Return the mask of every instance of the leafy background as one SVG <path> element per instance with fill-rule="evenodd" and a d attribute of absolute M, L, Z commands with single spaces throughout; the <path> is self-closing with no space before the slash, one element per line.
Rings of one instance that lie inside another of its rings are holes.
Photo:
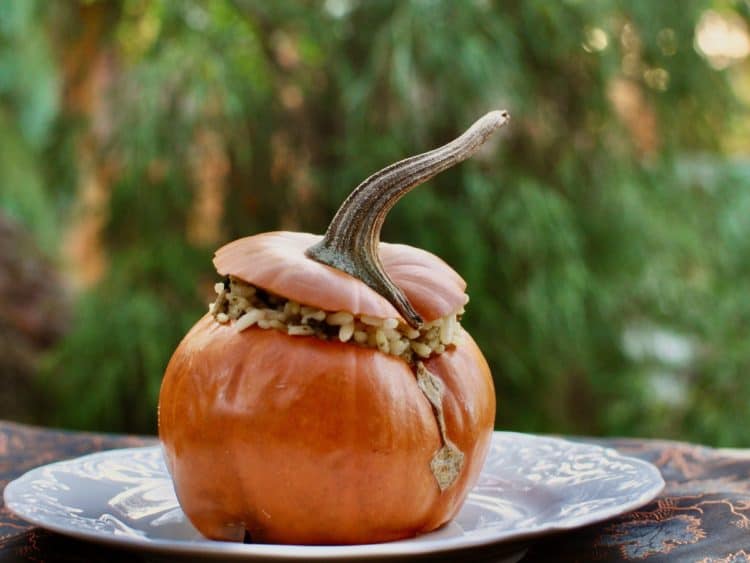
<path fill-rule="evenodd" d="M 522 431 L 680 438 L 720 445 L 750 446 L 745 418 L 750 400 L 750 145 L 749 2 L 712 0 L 652 1 L 423 0 L 229 1 L 168 0 L 72 1 L 11 0 L 0 3 L 0 405 L 0 417 L 77 428 L 153 433 L 160 378 L 173 347 L 204 310 L 216 277 L 210 259 L 217 246 L 239 236 L 276 229 L 322 232 L 339 203 L 361 179 L 388 163 L 446 142 L 488 109 L 508 108 L 512 124 L 475 159 L 449 171 L 407 196 L 389 216 L 382 238 L 427 248 L 445 259 L 468 280 L 471 302 L 464 322 L 491 363 L 499 402 L 497 427 Z"/>

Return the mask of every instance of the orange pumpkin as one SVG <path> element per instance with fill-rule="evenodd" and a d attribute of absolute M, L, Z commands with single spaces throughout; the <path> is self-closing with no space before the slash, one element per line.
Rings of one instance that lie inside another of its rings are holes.
<path fill-rule="evenodd" d="M 209 313 L 198 321 L 175 351 L 164 375 L 159 404 L 159 433 L 180 504 L 195 527 L 208 538 L 241 542 L 248 532 L 253 541 L 306 544 L 345 544 L 389 541 L 433 530 L 454 517 L 477 478 L 489 448 L 495 413 L 495 396 L 488 365 L 471 337 L 463 331 L 457 343 L 413 361 L 363 345 L 255 326 L 237 331 L 237 320 L 220 323 Z M 388 209 L 411 188 L 471 155 L 508 117 L 506 112 L 491 112 L 475 123 L 464 135 L 442 147 L 394 164 L 364 181 L 343 204 L 324 237 L 302 233 L 272 232 L 236 240 L 217 251 L 214 263 L 219 273 L 284 299 L 329 312 L 346 312 L 355 317 L 397 320 L 415 330 L 462 309 L 467 299 L 463 279 L 434 254 L 408 246 L 379 243 L 379 232 Z"/>

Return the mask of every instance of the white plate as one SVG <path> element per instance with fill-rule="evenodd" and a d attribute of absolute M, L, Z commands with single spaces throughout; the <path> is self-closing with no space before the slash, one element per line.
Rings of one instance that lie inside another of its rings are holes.
<path fill-rule="evenodd" d="M 449 553 L 483 546 L 498 547 L 499 542 L 516 542 L 553 532 L 571 529 L 601 521 L 638 508 L 652 499 L 663 489 L 664 482 L 658 470 L 651 464 L 598 446 L 524 434 L 495 432 L 490 452 L 479 482 L 455 520 L 437 531 L 406 540 L 379 544 L 344 546 L 308 546 L 228 543 L 205 540 L 188 522 L 178 504 L 158 446 L 106 451 L 35 468 L 6 486 L 4 497 L 6 506 L 21 517 L 40 527 L 81 539 L 97 541 L 128 548 L 206 556 L 237 557 L 250 560 L 287 559 L 347 560 L 401 558 L 407 555 Z M 514 548 L 509 561 L 523 555 L 523 548 Z"/>

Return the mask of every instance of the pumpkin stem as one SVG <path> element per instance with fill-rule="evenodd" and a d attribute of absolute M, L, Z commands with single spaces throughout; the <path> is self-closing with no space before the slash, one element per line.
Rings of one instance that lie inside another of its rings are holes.
<path fill-rule="evenodd" d="M 397 201 L 412 189 L 443 171 L 472 156 L 493 132 L 509 121 L 509 113 L 503 110 L 489 112 L 474 123 L 469 129 L 456 139 L 436 149 L 397 162 L 373 174 L 362 182 L 345 200 L 331 222 L 322 240 L 306 250 L 306 256 L 343 271 L 359 279 L 388 300 L 411 326 L 417 328 L 424 323 L 400 288 L 395 285 L 382 266 L 378 251 L 381 229 L 387 214 Z"/>

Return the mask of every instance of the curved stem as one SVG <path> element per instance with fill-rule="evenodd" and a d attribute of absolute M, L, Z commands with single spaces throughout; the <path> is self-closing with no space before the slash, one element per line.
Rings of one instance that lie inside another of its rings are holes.
<path fill-rule="evenodd" d="M 493 111 L 480 118 L 462 135 L 447 144 L 428 152 L 399 161 L 368 177 L 345 200 L 331 222 L 322 240 L 305 251 L 308 257 L 343 271 L 359 279 L 388 300 L 411 326 L 419 327 L 423 321 L 402 291 L 397 287 L 384 270 L 378 252 L 381 229 L 387 214 L 397 201 L 413 188 L 458 163 L 472 156 L 494 131 L 506 123 L 510 117 L 507 111 Z"/>

